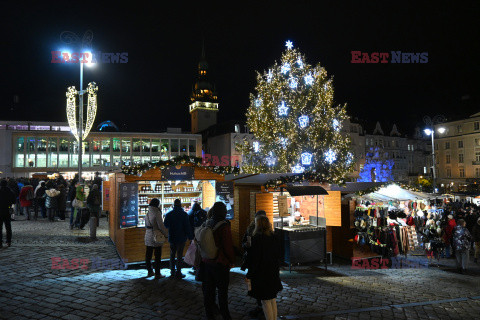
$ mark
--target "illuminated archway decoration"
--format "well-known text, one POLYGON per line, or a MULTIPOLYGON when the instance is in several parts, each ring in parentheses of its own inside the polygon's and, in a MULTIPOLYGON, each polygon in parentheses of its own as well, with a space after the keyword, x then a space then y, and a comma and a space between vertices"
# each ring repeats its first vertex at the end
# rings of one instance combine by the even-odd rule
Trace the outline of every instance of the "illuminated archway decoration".
MULTIPOLYGON (((87 115, 85 123, 85 128, 82 128, 82 141, 86 139, 92 127, 96 116, 97 106, 97 95, 98 87, 94 81, 88 84, 86 92, 88 93, 87 111, 87 115)), ((67 117, 70 128, 75 138, 79 141, 78 130, 77 126, 76 97, 78 93, 74 86, 68 88, 66 95, 67 99, 67 117)))

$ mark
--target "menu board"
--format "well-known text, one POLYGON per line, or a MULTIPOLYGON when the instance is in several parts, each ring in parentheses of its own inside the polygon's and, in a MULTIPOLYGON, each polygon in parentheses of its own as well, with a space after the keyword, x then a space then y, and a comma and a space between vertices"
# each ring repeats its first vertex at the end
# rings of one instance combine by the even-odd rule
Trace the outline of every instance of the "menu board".
POLYGON ((278 208, 279 216, 282 217, 286 217, 290 216, 288 212, 288 203, 287 196, 285 195, 280 195, 277 197, 278 201, 278 208))
POLYGON ((125 228, 136 227, 138 223, 138 187, 137 183, 120 183, 119 188, 120 209, 119 212, 120 228, 125 228))
POLYGON ((222 182, 218 182, 217 180, 216 185, 216 201, 224 202, 227 208, 227 215, 225 219, 230 220, 234 219, 234 184, 232 181, 222 182))
POLYGON ((194 168, 190 166, 185 166, 177 167, 173 166, 169 166, 162 170, 162 179, 167 180, 193 180, 194 176, 194 168))

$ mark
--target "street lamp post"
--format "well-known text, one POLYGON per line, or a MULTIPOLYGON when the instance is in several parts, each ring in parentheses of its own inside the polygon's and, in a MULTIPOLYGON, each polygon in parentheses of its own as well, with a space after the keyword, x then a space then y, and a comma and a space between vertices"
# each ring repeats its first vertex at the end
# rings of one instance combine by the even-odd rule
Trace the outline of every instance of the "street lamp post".
MULTIPOLYGON (((435 115, 432 120, 429 116, 425 116, 424 119, 425 124, 428 126, 424 131, 426 135, 431 135, 432 153, 432 181, 433 193, 436 193, 436 173, 435 164, 436 166, 435 157, 435 147, 434 142, 435 128, 435 124, 439 124, 445 122, 446 118, 442 115, 435 115)), ((439 128, 437 132, 442 133, 446 130, 443 128, 439 128)))

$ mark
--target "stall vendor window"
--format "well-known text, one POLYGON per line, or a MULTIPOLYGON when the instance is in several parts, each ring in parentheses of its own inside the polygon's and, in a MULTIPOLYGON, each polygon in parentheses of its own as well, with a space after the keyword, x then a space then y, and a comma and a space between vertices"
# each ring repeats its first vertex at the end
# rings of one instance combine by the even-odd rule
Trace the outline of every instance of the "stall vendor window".
POLYGON ((167 139, 162 139, 161 142, 161 159, 164 160, 168 160, 169 158, 169 153, 170 149, 169 140, 167 139))
POLYGON ((195 156, 196 154, 196 140, 191 140, 190 138, 189 143, 189 155, 191 156, 195 156))
POLYGON ((58 144, 57 142, 57 138, 49 138, 48 141, 49 156, 48 159, 48 167, 55 168, 57 167, 58 161, 58 152, 57 148, 58 144))
POLYGON ((133 139, 133 152, 136 153, 140 153, 141 151, 141 140, 139 139, 133 139))

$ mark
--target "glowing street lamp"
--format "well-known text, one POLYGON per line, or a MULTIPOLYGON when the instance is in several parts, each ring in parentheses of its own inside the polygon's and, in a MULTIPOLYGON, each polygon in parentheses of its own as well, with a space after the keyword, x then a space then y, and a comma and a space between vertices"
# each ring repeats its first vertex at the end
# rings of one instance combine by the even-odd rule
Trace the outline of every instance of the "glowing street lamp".
MULTIPOLYGON (((442 115, 436 115, 433 119, 428 116, 424 116, 424 121, 428 127, 425 130, 424 128, 424 132, 427 136, 431 136, 432 150, 432 179, 433 193, 436 193, 436 175, 435 164, 436 166, 435 157, 434 137, 435 133, 435 124, 439 124, 445 122, 446 118, 442 115)), ((442 134, 444 133, 446 129, 444 127, 440 127, 436 129, 438 133, 442 134)))

